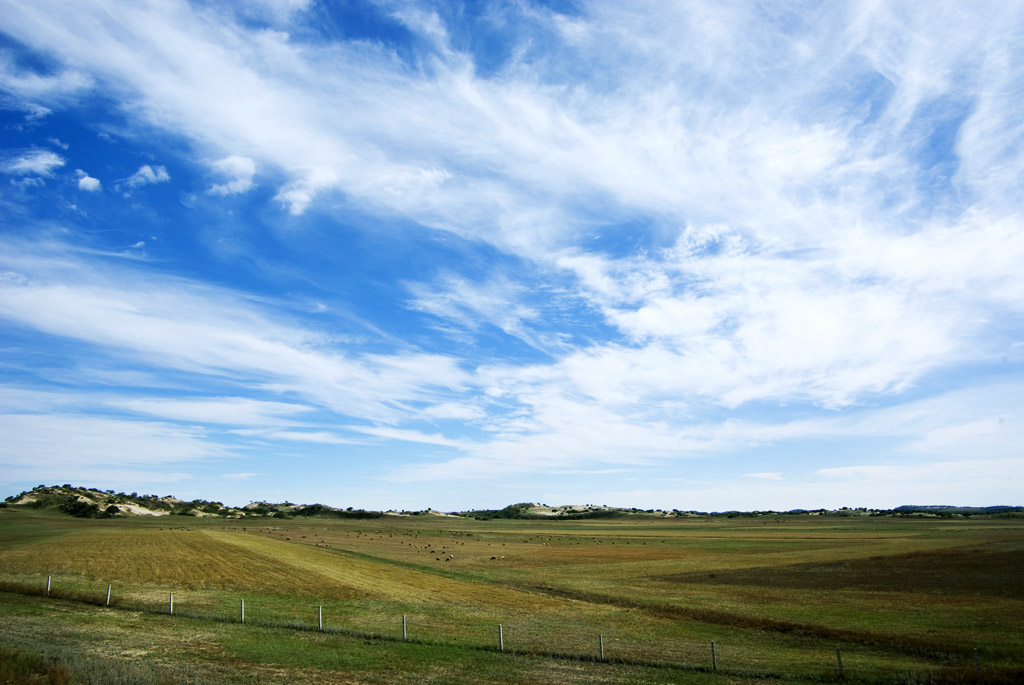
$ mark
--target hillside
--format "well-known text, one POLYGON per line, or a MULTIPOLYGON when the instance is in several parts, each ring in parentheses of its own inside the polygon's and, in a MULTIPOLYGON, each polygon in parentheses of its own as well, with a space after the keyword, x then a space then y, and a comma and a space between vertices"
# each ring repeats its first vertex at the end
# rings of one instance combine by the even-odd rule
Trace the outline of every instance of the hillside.
POLYGON ((110 518, 140 516, 162 516, 173 515, 197 517, 214 517, 236 519, 257 517, 330 516, 341 518, 375 518, 384 515, 380 512, 370 512, 350 508, 343 510, 319 504, 301 505, 288 503, 253 502, 241 508, 226 506, 220 502, 199 499, 184 501, 171 495, 161 496, 133 493, 129 494, 65 484, 58 486, 39 486, 6 499, 1 506, 57 510, 80 518, 110 518))
POLYGON ((388 516, 451 516, 478 519, 575 520, 629 518, 667 518, 797 516, 892 516, 937 518, 991 516, 1023 516, 1024 506, 961 507, 904 505, 893 509, 843 508, 835 510, 750 511, 709 512, 615 507, 594 504, 553 506, 527 502, 512 504, 500 509, 484 509, 445 513, 430 509, 418 511, 369 511, 352 507, 338 508, 323 504, 301 504, 254 501, 242 507, 229 507, 220 502, 200 499, 185 501, 170 495, 161 496, 133 493, 129 494, 63 484, 58 486, 39 486, 6 499, 0 507, 18 507, 54 510, 82 518, 106 518, 171 515, 236 519, 260 517, 286 518, 309 517, 348 519, 370 519, 388 516))

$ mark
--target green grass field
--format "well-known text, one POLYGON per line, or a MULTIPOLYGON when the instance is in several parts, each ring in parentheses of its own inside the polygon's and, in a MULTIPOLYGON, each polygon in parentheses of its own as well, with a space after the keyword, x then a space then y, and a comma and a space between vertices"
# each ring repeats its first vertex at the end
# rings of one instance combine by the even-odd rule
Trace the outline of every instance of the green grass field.
POLYGON ((480 682, 826 682, 839 680, 836 650, 840 650, 847 682, 976 682, 976 652, 983 682, 1021 682, 1024 673, 1024 518, 922 519, 879 517, 749 517, 701 519, 628 518, 586 521, 477 520, 437 516, 387 517, 372 520, 282 519, 229 520, 180 517, 86 520, 35 511, 0 508, 0 682, 480 682), (322 608, 325 632, 317 632, 318 607, 322 608), (711 641, 715 642, 718 671, 712 671, 711 641), (112 585, 111 607, 104 607, 107 585, 112 585), (501 623, 505 653, 497 651, 501 623), (410 641, 401 639, 404 615, 410 641), (244 598, 246 624, 239 623, 244 598))

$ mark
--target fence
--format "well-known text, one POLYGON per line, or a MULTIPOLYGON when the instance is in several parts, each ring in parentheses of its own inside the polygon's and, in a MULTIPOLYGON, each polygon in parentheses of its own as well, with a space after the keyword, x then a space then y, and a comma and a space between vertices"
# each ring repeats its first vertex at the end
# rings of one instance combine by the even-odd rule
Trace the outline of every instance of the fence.
MULTIPOLYGON (((555 635, 550 629, 528 621, 471 626, 460 630, 458 640, 451 637, 451 621, 427 615, 410 620, 409 614, 369 617, 376 629, 368 628, 366 618, 354 621, 352 615, 331 616, 322 605, 309 606, 306 617, 294 614, 282 618, 280 610, 262 615, 250 600, 248 617, 245 598, 239 598, 233 609, 222 602, 219 606, 207 601, 191 605, 175 604, 174 592, 168 592, 163 602, 141 600, 137 597, 119 597, 113 593, 113 583, 95 592, 56 586, 48 575, 44 584, 35 585, 10 581, 0 581, 0 591, 68 600, 112 609, 164 614, 178 618, 230 622, 258 627, 321 632, 383 642, 406 642, 554 658, 718 673, 729 676, 786 679, 793 676, 771 668, 744 652, 750 651, 738 645, 723 646, 715 641, 700 643, 676 640, 610 635, 598 632, 559 630, 555 635)), ((984 682, 979 649, 956 656, 957 664, 947 675, 950 680, 984 682)), ((831 659, 831 669, 817 674, 845 679, 850 673, 849 665, 844 667, 843 652, 837 647, 831 659)), ((996 668, 985 679, 995 682, 1005 681, 1006 668, 996 668)), ((1010 679, 1024 673, 1022 669, 1010 669, 1010 679)))

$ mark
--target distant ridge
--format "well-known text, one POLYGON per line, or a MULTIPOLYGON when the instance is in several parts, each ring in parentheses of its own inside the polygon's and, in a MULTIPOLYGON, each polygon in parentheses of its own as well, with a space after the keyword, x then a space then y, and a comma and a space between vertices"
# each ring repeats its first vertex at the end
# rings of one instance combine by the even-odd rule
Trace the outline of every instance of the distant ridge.
MULTIPOLYGON (((15 496, 7 497, 0 507, 18 507, 57 510, 73 516, 85 518, 109 518, 139 516, 162 516, 173 515, 197 517, 242 518, 267 517, 288 518, 296 516, 312 516, 346 518, 379 518, 386 513, 351 508, 339 509, 320 504, 300 505, 289 503, 253 502, 243 507, 227 507, 220 502, 201 500, 184 501, 170 495, 160 496, 134 493, 129 494, 65 484, 58 486, 39 486, 15 496)), ((425 512, 388 512, 394 515, 417 515, 425 512)))
POLYGON ((982 507, 962 507, 947 505, 903 505, 894 509, 895 512, 902 513, 918 513, 974 515, 999 514, 1024 511, 1024 507, 1005 505, 1001 505, 982 507))
POLYGON ((431 509, 415 511, 372 511, 350 507, 342 509, 323 504, 301 504, 254 501, 242 507, 229 507, 219 502, 199 499, 185 501, 170 495, 161 496, 133 493, 128 494, 64 484, 51 486, 40 486, 5 499, 0 508, 21 508, 53 510, 84 518, 110 518, 140 516, 179 516, 233 518, 277 518, 308 517, 354 519, 369 519, 387 516, 452 516, 478 519, 579 520, 631 517, 646 518, 750 517, 771 516, 825 516, 840 517, 863 516, 940 517, 1024 517, 1024 506, 1001 505, 982 507, 962 507, 947 505, 905 505, 890 509, 853 508, 775 511, 771 510, 710 512, 613 507, 593 504, 552 506, 527 502, 512 504, 500 509, 487 509, 445 513, 431 509))

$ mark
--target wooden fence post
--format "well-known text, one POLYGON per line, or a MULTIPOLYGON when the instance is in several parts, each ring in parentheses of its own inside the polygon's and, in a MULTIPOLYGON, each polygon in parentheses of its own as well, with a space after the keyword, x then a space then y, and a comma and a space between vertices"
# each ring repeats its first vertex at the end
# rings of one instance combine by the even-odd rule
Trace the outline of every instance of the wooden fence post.
POLYGON ((109 607, 110 605, 111 590, 111 586, 109 583, 107 589, 105 606, 109 607))
POLYGON ((169 593, 169 614, 173 614, 173 593, 169 593))
POLYGON ((51 580, 51 576, 47 576, 46 589, 46 596, 50 596, 51 580))
POLYGON ((841 652, 839 648, 836 648, 836 653, 838 665, 839 674, 840 678, 844 678, 844 670, 841 656, 841 652))
POLYGON ((711 641, 711 648, 712 662, 713 670, 717 671, 717 663, 716 648, 715 641, 711 641))
POLYGON ((605 654, 604 645, 603 634, 599 635, 599 640, 600 656, 601 660, 605 660, 605 654))
POLYGON ((244 624, 245 618, 244 599, 240 599, 240 622, 244 624))
POLYGON ((322 608, 322 605, 318 607, 318 631, 323 632, 322 608))
POLYGON ((402 621, 402 627, 403 641, 407 641, 407 616, 403 614, 402 621))
POLYGON ((503 629, 502 624, 498 624, 499 647, 499 651, 504 651, 503 638, 503 629))

